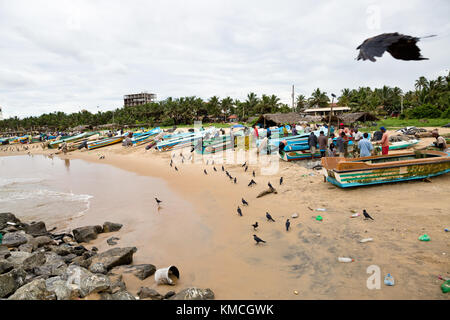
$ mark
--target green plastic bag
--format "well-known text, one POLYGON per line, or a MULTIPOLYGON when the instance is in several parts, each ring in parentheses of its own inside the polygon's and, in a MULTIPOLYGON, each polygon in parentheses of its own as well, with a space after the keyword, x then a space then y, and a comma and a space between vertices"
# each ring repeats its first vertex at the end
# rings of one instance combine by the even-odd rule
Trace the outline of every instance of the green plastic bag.
POLYGON ((450 292, 450 280, 445 281, 441 286, 441 289, 443 293, 447 293, 450 292))
POLYGON ((322 221, 324 219, 319 215, 317 216, 316 217, 317 222, 318 221, 322 221))
POLYGON ((425 234, 419 237, 420 242, 421 241, 430 241, 430 237, 426 234, 425 234))
POLYGON ((3 235, 4 234, 0 233, 0 245, 2 243, 3 235))

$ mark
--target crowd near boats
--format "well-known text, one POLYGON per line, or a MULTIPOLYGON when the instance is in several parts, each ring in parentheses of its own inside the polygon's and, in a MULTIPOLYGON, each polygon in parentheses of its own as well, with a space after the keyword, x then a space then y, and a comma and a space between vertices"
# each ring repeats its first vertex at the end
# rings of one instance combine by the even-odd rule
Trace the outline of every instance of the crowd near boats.
POLYGON ((450 161, 448 145, 450 139, 441 137, 436 129, 429 135, 437 139, 434 143, 425 148, 408 152, 389 154, 389 152, 415 147, 421 140, 406 134, 419 132, 423 135, 423 130, 411 127, 398 130, 396 135, 388 136, 384 127, 370 134, 359 132, 357 128, 349 128, 341 124, 336 129, 332 126, 316 124, 290 124, 264 128, 261 124, 248 127, 239 124, 233 126, 226 131, 213 126, 206 128, 200 127, 181 132, 175 128, 163 131, 159 126, 148 131, 143 128, 134 131, 112 130, 64 133, 65 132, 46 133, 0 138, 0 144, 4 146, 4 151, 18 145, 28 146, 41 144, 42 148, 58 149, 57 153, 65 153, 76 150, 94 150, 121 143, 125 147, 153 149, 164 152, 185 148, 202 155, 214 154, 228 150, 256 148, 258 154, 271 154, 278 153, 281 159, 288 162, 310 159, 322 159, 323 172, 328 182, 343 188, 416 179, 422 179, 450 172, 450 161))

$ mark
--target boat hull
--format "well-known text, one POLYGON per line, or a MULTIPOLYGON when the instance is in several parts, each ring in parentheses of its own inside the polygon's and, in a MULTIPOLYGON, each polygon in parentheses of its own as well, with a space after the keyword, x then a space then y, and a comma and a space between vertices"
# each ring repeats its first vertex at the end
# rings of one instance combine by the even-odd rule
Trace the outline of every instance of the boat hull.
POLYGON ((440 175, 450 172, 450 158, 447 154, 435 151, 430 154, 440 154, 440 157, 430 158, 420 158, 414 159, 414 153, 406 153, 401 157, 396 158, 379 156, 360 158, 362 161, 371 162, 371 160, 379 161, 378 163, 366 165, 358 165, 364 162, 358 162, 358 159, 350 161, 345 161, 339 162, 337 168, 329 168, 326 163, 327 159, 323 159, 322 162, 326 171, 326 179, 331 183, 342 188, 347 188, 387 183, 399 182, 412 180, 423 179, 440 175))
POLYGON ((117 137, 103 140, 93 142, 89 144, 88 145, 88 150, 92 150, 115 144, 118 143, 120 143, 124 138, 122 135, 121 137, 117 137))
POLYGON ((310 150, 306 150, 300 150, 302 151, 284 152, 279 156, 284 160, 290 162, 290 161, 294 161, 305 160, 315 158, 321 158, 321 154, 318 150, 313 156, 310 150))

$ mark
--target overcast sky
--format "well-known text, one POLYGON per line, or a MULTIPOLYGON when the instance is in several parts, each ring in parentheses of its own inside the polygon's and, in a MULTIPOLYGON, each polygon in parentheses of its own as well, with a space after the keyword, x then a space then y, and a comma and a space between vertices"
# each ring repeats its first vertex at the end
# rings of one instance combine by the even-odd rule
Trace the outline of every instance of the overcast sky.
POLYGON ((249 92, 275 94, 290 105, 291 86, 295 84, 295 93, 307 96, 318 86, 329 94, 340 94, 341 89, 363 86, 379 87, 383 85, 398 86, 404 90, 413 89, 414 81, 422 75, 431 78, 445 74, 449 68, 450 38, 450 0, 331 1, 297 0, 250 1, 246 0, 163 1, 73 0, 69 1, 55 0, 50 1, 0 0, 0 106, 3 110, 4 117, 38 115, 45 112, 62 111, 69 113, 85 109, 94 112, 122 107, 124 94, 148 91, 157 94, 159 101, 167 97, 198 96, 206 99, 214 95, 244 99, 249 92), (396 61, 387 53, 375 63, 355 60, 357 53, 355 49, 364 39, 385 32, 398 32, 414 36, 439 35, 419 42, 425 61, 396 61))

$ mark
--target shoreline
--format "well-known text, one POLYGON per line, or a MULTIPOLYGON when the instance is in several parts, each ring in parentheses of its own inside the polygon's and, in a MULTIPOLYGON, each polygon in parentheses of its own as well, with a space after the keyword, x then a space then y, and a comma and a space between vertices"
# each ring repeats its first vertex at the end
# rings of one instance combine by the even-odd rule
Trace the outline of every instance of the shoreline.
MULTIPOLYGON (((430 184, 421 182, 401 183, 347 190, 341 190, 323 181, 322 176, 295 163, 286 163, 280 160, 278 174, 263 177, 255 168, 258 185, 249 189, 247 185, 255 166, 250 166, 246 174, 239 164, 223 164, 232 176, 238 179, 237 186, 230 182, 217 166, 218 172, 212 171, 212 165, 198 164, 179 164, 180 171, 176 172, 169 165, 171 152, 145 151, 141 148, 124 149, 121 144, 97 150, 60 155, 60 159, 79 159, 90 162, 106 164, 141 175, 163 179, 171 189, 187 202, 191 203, 200 222, 211 230, 209 242, 200 249, 205 257, 187 262, 189 272, 196 274, 195 265, 207 264, 191 282, 198 286, 211 288, 219 299, 444 299, 431 275, 448 272, 450 264, 444 253, 448 253, 450 248, 443 228, 450 224, 450 218, 444 213, 450 211, 450 206, 443 196, 450 191, 449 174, 432 179, 430 184), (368 290, 364 284, 368 276, 365 269, 372 264, 380 265, 383 275, 390 273, 394 275, 398 286, 381 290, 368 290), (361 211, 366 208, 376 220, 373 224, 357 219, 350 219, 351 210, 361 211), (269 242, 263 246, 255 246, 252 237, 252 225, 256 220, 261 226, 257 234, 269 242), (265 188, 269 180, 279 192, 256 200, 256 195, 265 188), (285 233, 284 220, 295 212, 299 213, 299 218, 291 220, 291 232, 285 233), (338 264, 337 256, 354 256, 357 263, 338 264), (420 292, 406 292, 406 288, 418 282, 427 287, 420 292), (428 233, 433 239, 426 247, 416 238, 423 233, 428 233), (271 226, 267 224, 264 218, 265 211, 270 212, 277 222, 271 226), (375 243, 361 244, 356 239, 374 237, 375 243), (320 213, 324 218, 324 222, 318 222, 311 218, 320 213), (240 201, 243 196, 251 205, 247 208, 242 206, 240 201), (235 211, 239 204, 245 215, 240 218, 235 211), (424 197, 428 197, 433 208, 420 200, 424 197), (327 208, 326 212, 312 211, 308 208, 327 208), (285 182, 279 187, 278 180, 282 175, 285 182), (104 155, 106 159, 100 160, 98 154, 104 155), (208 175, 203 174, 203 169, 207 169, 208 175)), ((130 293, 139 286, 152 286, 144 282, 130 280, 130 293)), ((172 225, 174 234, 182 232, 183 236, 188 236, 188 231, 177 225, 172 225)), ((54 150, 31 150, 33 154, 51 154, 54 150)), ((138 246, 135 263, 147 263, 140 260, 140 251, 138 246)), ((183 265, 177 265, 183 278, 183 265)), ((104 240, 101 235, 92 245, 104 240)))

